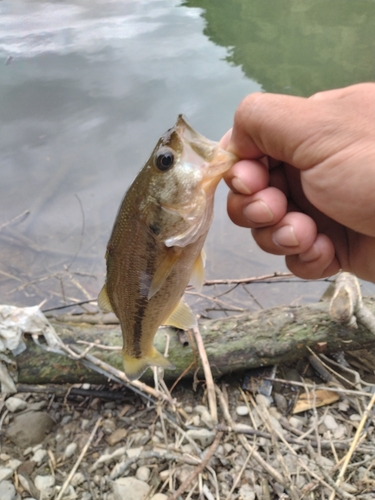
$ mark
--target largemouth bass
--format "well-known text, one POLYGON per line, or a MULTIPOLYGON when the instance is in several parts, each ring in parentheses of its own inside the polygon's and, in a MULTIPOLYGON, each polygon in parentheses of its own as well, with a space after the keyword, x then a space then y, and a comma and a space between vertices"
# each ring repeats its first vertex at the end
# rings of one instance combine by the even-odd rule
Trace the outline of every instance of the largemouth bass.
POLYGON ((131 380, 139 378, 149 366, 160 366, 166 368, 174 368, 172 364, 154 348, 153 339, 159 326, 165 323, 185 330, 196 325, 196 317, 181 298, 190 280, 198 289, 203 283, 204 254, 203 247, 213 216, 214 192, 225 171, 231 167, 237 158, 219 147, 218 143, 210 140, 197 133, 180 114, 175 125, 160 138, 150 157, 128 190, 118 212, 106 252, 107 275, 105 284, 99 295, 99 305, 104 310, 113 311, 119 319, 123 337, 123 356, 125 373, 131 380))

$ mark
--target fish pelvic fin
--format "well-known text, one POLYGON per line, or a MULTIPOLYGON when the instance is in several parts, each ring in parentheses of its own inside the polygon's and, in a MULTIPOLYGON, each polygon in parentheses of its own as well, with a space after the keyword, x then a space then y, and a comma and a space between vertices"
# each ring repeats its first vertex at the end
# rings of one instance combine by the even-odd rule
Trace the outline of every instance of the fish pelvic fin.
POLYGON ((106 284, 102 287, 102 288, 99 294, 98 299, 98 304, 100 308, 103 312, 113 312, 113 309, 109 299, 106 284))
POLYGON ((190 308, 186 303, 181 300, 171 314, 163 323, 165 325, 173 326, 182 330, 186 330, 193 327, 197 325, 196 317, 190 308))
POLYGON ((199 292, 202 289, 204 280, 204 270, 206 259, 206 254, 204 250, 205 249, 202 249, 194 264, 193 271, 190 281, 191 286, 192 284, 199 292))
POLYGON ((161 367, 165 369, 170 369, 172 370, 176 368, 172 363, 156 350, 153 346, 151 352, 147 355, 141 358, 136 358, 123 352, 124 371, 129 380, 133 381, 138 379, 145 372, 148 367, 155 366, 161 367))

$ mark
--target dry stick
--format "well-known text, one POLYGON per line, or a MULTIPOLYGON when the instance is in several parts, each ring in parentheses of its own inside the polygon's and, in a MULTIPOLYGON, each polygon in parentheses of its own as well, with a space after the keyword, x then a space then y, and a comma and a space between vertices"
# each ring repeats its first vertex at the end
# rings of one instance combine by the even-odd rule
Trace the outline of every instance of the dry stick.
POLYGON ((198 326, 194 326, 193 330, 199 354, 201 359, 202 365, 204 371, 207 387, 208 399, 211 416, 213 420, 216 424, 218 420, 217 411, 217 404, 216 399, 215 388, 211 370, 207 355, 201 335, 198 326))
MULTIPOLYGON (((375 403, 375 393, 374 393, 364 413, 356 431, 355 435, 349 450, 346 456, 339 474, 336 481, 336 485, 339 486, 343 481, 345 473, 354 452, 357 446, 360 439, 360 435, 375 403)), ((329 499, 330 500, 334 500, 336 491, 333 491, 329 499)))
POLYGON ((102 420, 102 417, 99 417, 91 433, 87 442, 82 450, 82 451, 68 476, 63 485, 56 499, 57 500, 61 500, 61 499, 71 480, 78 468, 88 449, 102 420))
POLYGON ((206 453, 205 457, 202 461, 180 486, 171 496, 169 496, 167 500, 177 500, 177 499, 204 469, 215 452, 219 445, 221 439, 224 433, 222 432, 218 432, 213 442, 206 453))
POLYGON ((240 480, 244 471, 245 471, 247 465, 253 453, 252 451, 250 452, 249 452, 247 457, 244 463, 235 480, 230 491, 229 492, 225 500, 230 500, 232 497, 232 495, 240 480))
POLYGON ((208 280, 204 281, 203 285, 206 286, 220 285, 235 284, 246 284, 258 281, 262 281, 264 280, 280 278, 295 277, 294 273, 282 272, 274 272, 274 273, 261 276, 257 277, 244 278, 240 279, 226 279, 208 280))

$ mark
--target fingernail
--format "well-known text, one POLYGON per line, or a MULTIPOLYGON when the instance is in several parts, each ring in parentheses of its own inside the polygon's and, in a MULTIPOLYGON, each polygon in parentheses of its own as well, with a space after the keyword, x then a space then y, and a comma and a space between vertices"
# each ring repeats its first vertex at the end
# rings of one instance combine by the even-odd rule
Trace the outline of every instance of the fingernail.
POLYGON ((249 188, 246 187, 243 183, 241 179, 237 177, 233 177, 232 181, 231 182, 233 187, 238 193, 250 195, 252 193, 249 188))
POLYGON ((243 212, 245 216, 249 221, 254 222, 260 224, 268 223, 272 222, 274 218, 273 214, 266 203, 261 200, 256 200, 248 205, 244 208, 243 212))
POLYGON ((294 228, 290 225, 286 225, 277 230, 273 235, 273 240, 275 244, 284 247, 295 247, 300 245, 295 235, 294 228))

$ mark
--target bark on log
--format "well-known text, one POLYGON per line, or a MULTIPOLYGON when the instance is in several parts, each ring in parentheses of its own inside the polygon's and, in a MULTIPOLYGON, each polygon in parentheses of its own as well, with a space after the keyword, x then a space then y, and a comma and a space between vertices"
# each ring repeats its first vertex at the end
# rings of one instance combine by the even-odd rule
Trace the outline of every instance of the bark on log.
MULTIPOLYGON (((200 329, 214 377, 232 372, 294 360, 310 354, 306 348, 307 346, 318 352, 352 351, 375 345, 375 335, 359 323, 358 330, 330 320, 328 303, 323 302, 310 305, 278 307, 217 320, 201 320, 200 329)), ((27 350, 15 358, 18 366, 18 382, 25 384, 66 383, 102 383, 106 381, 105 377, 87 369, 78 360, 74 361, 65 356, 44 352, 28 338, 27 350)), ((84 323, 53 321, 52 323, 63 342, 76 344, 77 340, 92 342, 98 341, 102 344, 113 346, 122 346, 120 328, 114 325, 95 325, 84 323)), ((160 352, 164 352, 167 333, 170 337, 169 358, 176 367, 175 371, 165 371, 165 380, 175 380, 193 363, 199 368, 200 364, 195 347, 190 346, 194 339, 185 334, 183 343, 176 330, 169 328, 160 328, 156 336, 155 345, 160 352)), ((122 364, 120 351, 107 351, 96 348, 89 353, 121 370, 122 364)), ((367 298, 363 303, 375 314, 375 299, 367 298)), ((195 369, 194 364, 186 374, 192 376, 195 369)), ((83 351, 84 346, 78 344, 83 351)))

